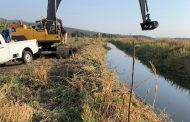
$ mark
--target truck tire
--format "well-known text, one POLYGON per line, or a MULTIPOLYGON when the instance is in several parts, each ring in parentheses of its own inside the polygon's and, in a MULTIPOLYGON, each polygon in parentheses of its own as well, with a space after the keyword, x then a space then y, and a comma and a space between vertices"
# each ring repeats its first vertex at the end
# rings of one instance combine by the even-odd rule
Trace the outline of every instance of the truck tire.
POLYGON ((24 51, 23 54, 22 59, 23 63, 28 64, 26 63, 31 63, 33 59, 33 54, 29 51, 24 51))
POLYGON ((5 67, 7 65, 5 64, 0 64, 0 67, 5 67))

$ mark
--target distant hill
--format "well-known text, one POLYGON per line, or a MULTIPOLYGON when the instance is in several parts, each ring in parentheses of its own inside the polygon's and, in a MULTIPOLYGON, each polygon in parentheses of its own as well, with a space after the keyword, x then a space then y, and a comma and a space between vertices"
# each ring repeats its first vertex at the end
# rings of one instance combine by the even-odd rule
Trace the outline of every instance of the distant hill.
POLYGON ((151 39, 155 39, 151 37, 150 36, 140 35, 125 35, 115 34, 119 37, 124 38, 138 38, 151 39))
POLYGON ((4 19, 5 18, 0 18, 0 21, 3 21, 4 19))
POLYGON ((65 27, 65 29, 66 29, 68 33, 72 33, 77 32, 83 33, 89 35, 97 34, 98 32, 86 30, 73 28, 69 27, 65 27))
POLYGON ((190 38, 169 38, 165 37, 167 38, 155 38, 158 40, 170 40, 173 41, 171 40, 176 41, 190 41, 190 38))
POLYGON ((182 41, 186 40, 190 40, 190 38, 174 38, 177 40, 182 40, 182 41))
POLYGON ((34 24, 32 22, 22 21, 24 20, 20 20, 14 19, 16 20, 10 20, 2 18, 0 18, 0 21, 3 21, 7 23, 15 23, 22 22, 24 24, 34 24))

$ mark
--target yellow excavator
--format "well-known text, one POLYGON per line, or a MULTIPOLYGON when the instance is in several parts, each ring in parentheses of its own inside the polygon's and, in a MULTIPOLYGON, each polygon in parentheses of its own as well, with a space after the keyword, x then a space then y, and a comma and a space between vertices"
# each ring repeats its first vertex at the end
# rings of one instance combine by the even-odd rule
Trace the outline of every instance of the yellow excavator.
POLYGON ((61 0, 48 0, 47 18, 42 18, 42 19, 35 22, 36 23, 32 25, 28 25, 20 23, 13 24, 9 25, 10 28, 14 28, 12 34, 12 38, 19 41, 29 39, 37 39, 40 46, 48 46, 54 44, 52 43, 60 42, 64 40, 64 36, 65 30, 63 30, 62 20, 57 18, 56 17, 56 13, 60 4, 61 0))
MULTIPOLYGON (((47 18, 42 18, 42 19, 35 22, 35 25, 31 26, 23 24, 22 23, 18 24, 10 25, 10 27, 14 28, 14 32, 12 34, 13 39, 20 40, 33 39, 37 39, 38 42, 40 46, 42 46, 43 49, 50 49, 46 47, 49 47, 55 43, 57 42, 61 42, 64 40, 66 40, 66 37, 62 36, 66 33, 63 29, 62 20, 57 18, 56 15, 56 13, 61 2, 61 0, 48 0, 47 18)), ((150 16, 148 12, 148 9, 147 0, 139 0, 140 7, 143 21, 140 25, 141 25, 142 30, 152 30, 158 27, 158 22, 156 21, 151 21, 150 16)))

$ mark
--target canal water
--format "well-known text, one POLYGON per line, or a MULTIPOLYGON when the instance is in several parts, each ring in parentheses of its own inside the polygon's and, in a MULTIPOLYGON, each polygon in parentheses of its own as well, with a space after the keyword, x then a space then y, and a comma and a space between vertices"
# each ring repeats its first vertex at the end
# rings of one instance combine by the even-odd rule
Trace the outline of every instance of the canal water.
MULTIPOLYGON (((174 122, 190 122, 190 90, 184 89, 183 88, 178 86, 173 82, 168 80, 163 77, 158 75, 158 87, 156 103, 155 104, 155 108, 158 113, 161 109, 161 111, 165 111, 170 114, 171 117, 174 122)), ((112 69, 116 70, 118 76, 118 80, 121 82, 127 82, 129 87, 131 86, 132 63, 132 57, 131 57, 122 51, 117 48, 112 44, 108 42, 108 47, 111 48, 107 53, 106 58, 106 63, 109 68, 112 69)), ((135 95, 143 99, 148 103, 152 105, 153 103, 155 83, 155 77, 153 72, 146 66, 136 59, 135 66, 135 79, 134 77, 135 83, 135 95)))

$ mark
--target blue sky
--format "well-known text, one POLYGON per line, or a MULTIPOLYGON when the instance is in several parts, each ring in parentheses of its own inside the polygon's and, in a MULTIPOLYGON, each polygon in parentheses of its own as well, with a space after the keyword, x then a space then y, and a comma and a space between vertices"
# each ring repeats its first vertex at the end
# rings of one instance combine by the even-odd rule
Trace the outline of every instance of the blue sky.
MULTIPOLYGON (((62 0, 62 1, 57 14, 62 19, 65 26, 101 32, 113 33, 124 34, 133 34, 131 35, 137 34, 146 35, 154 37, 190 37, 190 4, 190 0, 147 0, 149 7, 152 20, 158 20, 160 25, 158 29, 151 31, 142 32, 140 26, 140 22, 142 21, 138 0, 62 0)), ((39 19, 42 16, 46 16, 47 6, 47 0, 4 0, 1 5, 0 17, 11 19, 20 19, 32 22, 39 19)))

